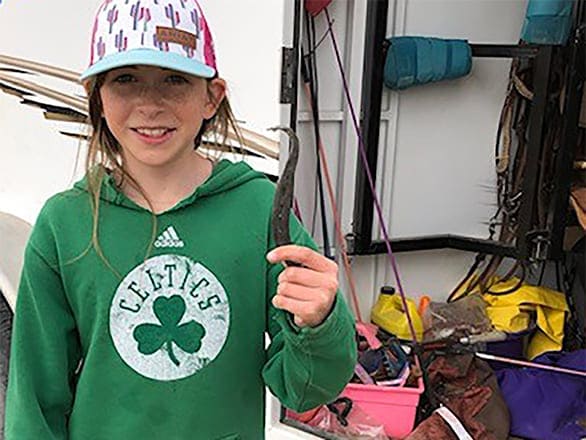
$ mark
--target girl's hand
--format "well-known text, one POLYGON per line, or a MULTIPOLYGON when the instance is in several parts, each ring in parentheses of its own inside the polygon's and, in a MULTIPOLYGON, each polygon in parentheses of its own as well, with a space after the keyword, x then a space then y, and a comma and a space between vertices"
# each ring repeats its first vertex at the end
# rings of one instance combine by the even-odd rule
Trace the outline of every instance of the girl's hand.
POLYGON ((278 279, 278 285, 277 292, 272 301, 275 307, 289 312, 294 315, 294 323, 300 327, 314 327, 322 323, 330 313, 338 287, 338 267, 336 263, 309 248, 296 245, 287 245, 276 248, 267 254, 267 260, 272 263, 291 261, 300 263, 303 267, 288 266, 282 271, 278 279))

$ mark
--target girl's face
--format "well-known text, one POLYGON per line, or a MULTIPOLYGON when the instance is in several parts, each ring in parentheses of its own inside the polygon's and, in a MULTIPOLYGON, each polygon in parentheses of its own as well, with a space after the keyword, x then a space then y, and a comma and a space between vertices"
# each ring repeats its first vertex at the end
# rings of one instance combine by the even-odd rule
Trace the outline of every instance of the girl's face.
POLYGON ((225 94, 225 82, 219 79, 208 80, 171 70, 149 66, 131 66, 112 70, 107 73, 100 91, 104 117, 110 130, 121 146, 123 158, 129 169, 143 166, 152 167, 163 167, 185 159, 193 152, 195 138, 199 131, 204 119, 209 119, 214 115, 225 94))

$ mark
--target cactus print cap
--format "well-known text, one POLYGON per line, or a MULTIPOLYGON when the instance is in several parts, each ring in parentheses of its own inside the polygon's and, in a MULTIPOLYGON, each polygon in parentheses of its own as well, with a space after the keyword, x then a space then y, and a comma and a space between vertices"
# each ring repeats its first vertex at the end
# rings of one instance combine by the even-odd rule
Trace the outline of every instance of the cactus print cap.
POLYGON ((212 37, 201 8, 196 0, 105 0, 98 11, 93 27, 89 68, 80 76, 82 81, 94 75, 119 67, 131 65, 149 65, 172 69, 204 78, 210 78, 216 76, 216 63, 212 37))

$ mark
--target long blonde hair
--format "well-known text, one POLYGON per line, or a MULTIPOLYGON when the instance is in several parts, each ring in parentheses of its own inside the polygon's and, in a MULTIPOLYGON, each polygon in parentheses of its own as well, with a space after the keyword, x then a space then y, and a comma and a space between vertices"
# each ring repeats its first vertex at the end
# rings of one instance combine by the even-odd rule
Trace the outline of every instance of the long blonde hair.
MULTIPOLYGON (((93 219, 91 243, 97 253, 110 269, 119 275, 106 259, 100 247, 98 234, 99 230, 98 223, 102 182, 107 173, 116 176, 121 180, 116 184, 120 185, 125 181, 139 192, 146 201, 153 215, 152 234, 145 258, 149 256, 156 233, 157 225, 157 219, 153 207, 141 185, 130 175, 123 162, 120 145, 108 127, 103 116, 103 106, 100 94, 100 90, 104 82, 106 72, 86 80, 85 86, 88 94, 89 108, 89 114, 88 121, 91 129, 85 164, 85 169, 93 219)), ((215 114, 210 120, 204 120, 194 143, 194 150, 199 147, 204 137, 211 137, 210 143, 223 145, 227 142, 229 130, 233 130, 239 143, 242 143, 242 138, 228 98, 224 96, 215 114)), ((211 91, 207 90, 212 98, 211 91)))

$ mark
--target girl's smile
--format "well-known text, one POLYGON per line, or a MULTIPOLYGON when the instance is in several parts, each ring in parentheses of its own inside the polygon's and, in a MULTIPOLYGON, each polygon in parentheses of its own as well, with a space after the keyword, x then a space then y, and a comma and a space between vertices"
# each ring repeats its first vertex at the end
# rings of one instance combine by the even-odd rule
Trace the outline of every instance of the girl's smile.
POLYGON ((132 130, 136 132, 140 139, 144 142, 150 144, 160 144, 168 141, 173 135, 176 129, 172 128, 144 128, 133 128, 132 130))

